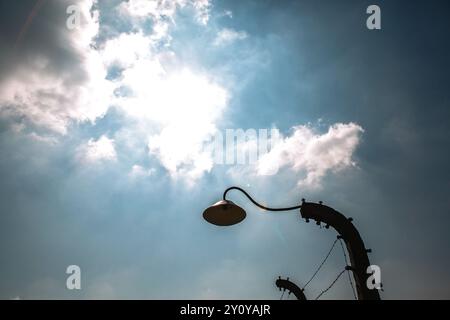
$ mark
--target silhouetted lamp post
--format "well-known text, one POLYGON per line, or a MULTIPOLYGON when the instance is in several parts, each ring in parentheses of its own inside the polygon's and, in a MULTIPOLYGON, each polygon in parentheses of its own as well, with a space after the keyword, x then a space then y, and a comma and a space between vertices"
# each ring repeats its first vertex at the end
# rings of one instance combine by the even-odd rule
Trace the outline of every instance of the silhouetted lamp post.
POLYGON ((308 221, 313 218, 319 226, 323 222, 327 229, 331 226, 338 232, 340 237, 345 241, 351 264, 350 269, 353 273, 355 281, 358 299, 363 300, 379 300, 380 296, 376 289, 369 289, 366 282, 370 274, 367 273, 367 269, 370 265, 367 253, 371 249, 366 249, 359 233, 352 223, 352 218, 347 218, 337 211, 320 203, 305 202, 303 198, 301 205, 282 208, 272 208, 266 207, 258 203, 244 190, 238 187, 230 187, 224 191, 223 199, 203 211, 203 216, 206 221, 215 225, 222 226, 228 226, 236 224, 245 219, 246 215, 246 211, 225 197, 230 190, 237 190, 241 192, 254 204, 260 208, 269 211, 287 211, 300 209, 301 217, 308 221))
POLYGON ((205 210, 203 214, 204 219, 210 223, 220 226, 227 226, 236 224, 240 222, 245 219, 246 215, 245 210, 238 206, 233 202, 226 199, 227 193, 231 190, 238 190, 245 194, 249 198, 252 203, 261 208, 268 211, 286 211, 300 209, 301 205, 296 206, 292 207, 282 208, 269 208, 262 205, 258 203, 244 190, 238 187, 231 187, 226 189, 223 195, 223 200, 220 201, 214 204, 205 210))

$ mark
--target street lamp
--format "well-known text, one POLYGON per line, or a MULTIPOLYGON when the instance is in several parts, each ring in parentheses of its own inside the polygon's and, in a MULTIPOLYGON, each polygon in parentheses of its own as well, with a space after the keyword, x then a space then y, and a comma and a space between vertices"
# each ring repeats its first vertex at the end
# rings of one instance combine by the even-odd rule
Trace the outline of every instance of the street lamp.
POLYGON ((220 226, 230 226, 238 223, 245 219, 246 215, 245 210, 226 198, 227 193, 232 190, 237 190, 241 192, 255 205, 264 210, 271 211, 287 211, 300 209, 301 216, 307 223, 311 219, 315 220, 318 225, 324 222, 327 229, 331 226, 338 232, 339 236, 345 243, 349 256, 351 266, 347 267, 353 272, 358 299, 363 300, 379 300, 380 298, 377 289, 370 289, 366 282, 371 275, 367 271, 370 265, 367 253, 372 250, 366 249, 358 231, 352 223, 353 219, 347 217, 330 207, 323 205, 322 202, 317 203, 307 202, 303 199, 301 204, 296 206, 281 208, 270 208, 262 205, 255 201, 246 191, 241 188, 233 186, 225 190, 222 200, 212 205, 203 212, 203 218, 208 222, 220 226))
POLYGON ((237 190, 241 192, 254 204, 262 209, 269 211, 286 211, 300 209, 301 205, 291 207, 283 208, 272 208, 266 207, 256 202, 246 191, 241 188, 237 187, 231 187, 226 189, 223 195, 223 200, 219 201, 208 208, 203 212, 204 219, 210 223, 220 226, 228 226, 236 224, 240 222, 245 219, 246 215, 245 210, 240 207, 233 202, 226 199, 227 193, 232 190, 237 190))

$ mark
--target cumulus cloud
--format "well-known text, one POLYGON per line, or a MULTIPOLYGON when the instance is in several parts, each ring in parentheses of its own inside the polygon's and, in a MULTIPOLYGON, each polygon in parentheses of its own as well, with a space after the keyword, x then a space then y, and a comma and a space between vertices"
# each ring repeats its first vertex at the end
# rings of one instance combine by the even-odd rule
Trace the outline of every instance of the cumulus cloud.
POLYGON ((297 173, 301 172, 305 174, 304 178, 297 183, 302 186, 316 187, 320 186, 321 179, 330 171, 337 171, 355 165, 352 156, 360 141, 360 135, 363 131, 362 127, 354 123, 342 124, 344 123, 338 123, 331 126, 325 134, 318 134, 310 126, 300 126, 294 127, 294 131, 292 135, 282 139, 267 153, 259 159, 256 168, 257 175, 269 175, 276 174, 280 168, 285 167, 297 173))
POLYGON ((247 32, 242 31, 237 31, 232 29, 226 28, 225 28, 218 32, 218 33, 213 43, 216 46, 221 46, 228 45, 238 40, 242 40, 246 39, 248 36, 247 32))
MULTIPOLYGON (((151 154, 156 156, 173 177, 185 177, 195 180, 211 169, 213 164, 211 152, 202 147, 217 130, 216 123, 226 105, 228 96, 226 90, 211 81, 207 77, 185 70, 183 72, 165 77, 159 81, 155 81, 155 94, 146 98, 146 94, 142 94, 141 98, 148 108, 143 108, 143 116, 162 124, 162 129, 157 133, 150 136, 148 146, 151 154), (152 110, 152 105, 160 106, 157 110, 152 110)), ((134 102, 129 102, 134 106, 139 105, 134 102)))
POLYGON ((146 18, 150 16, 153 19, 157 21, 167 18, 173 21, 177 9, 189 6, 193 7, 195 11, 194 13, 197 21, 203 24, 207 23, 209 19, 209 12, 211 4, 209 0, 164 0, 160 1, 138 0, 130 0, 121 3, 118 8, 120 12, 136 17, 146 18))
POLYGON ((147 169, 142 166, 138 165, 133 165, 129 175, 130 178, 139 178, 148 177, 152 175, 156 172, 156 169, 154 168, 147 169))
POLYGON ((191 2, 193 3, 193 5, 196 10, 196 20, 203 25, 206 25, 208 22, 210 17, 209 16, 210 9, 211 7, 210 0, 195 0, 191 2))
POLYGON ((117 159, 117 156, 114 144, 114 140, 107 137, 103 135, 97 140, 91 139, 86 143, 78 147, 77 154, 78 159, 83 163, 90 164, 99 162, 104 161, 113 161, 117 159))
MULTIPOLYGON (((23 119, 36 126, 45 128, 60 134, 67 134, 67 128, 72 122, 89 121, 94 121, 105 113, 108 108, 112 90, 112 85, 105 80, 106 70, 97 51, 91 46, 93 39, 98 34, 98 11, 92 10, 95 0, 80 0, 75 2, 79 10, 82 22, 79 27, 72 30, 66 29, 66 8, 74 1, 61 1, 57 3, 52 3, 61 14, 55 16, 44 24, 42 20, 36 18, 34 22, 36 30, 29 29, 30 34, 17 49, 19 53, 9 55, 10 65, 3 74, 0 85, 0 114, 7 117, 23 119), (49 34, 43 35, 48 27, 49 34), (43 33, 33 34, 39 30, 43 33), (35 34, 37 40, 32 38, 35 34)), ((51 10, 45 6, 40 10, 51 10)))
POLYGON ((39 142, 51 145, 55 145, 59 142, 58 141, 55 137, 51 136, 46 136, 40 135, 35 132, 32 132, 27 136, 31 139, 37 142, 39 142))
POLYGON ((103 62, 106 66, 110 66, 114 65, 125 69, 131 67, 136 62, 151 56, 151 51, 152 42, 150 38, 141 32, 135 33, 122 33, 116 37, 111 39, 106 42, 100 52, 103 62))
POLYGON ((160 44, 166 44, 170 37, 166 32, 160 33, 163 27, 168 25, 175 16, 177 9, 189 5, 195 9, 196 17, 210 5, 208 1, 178 1, 155 3, 151 5, 136 0, 119 5, 120 10, 135 19, 132 20, 137 31, 133 33, 123 33, 116 37, 105 42, 101 50, 101 55, 107 67, 118 66, 122 69, 120 75, 113 81, 117 92, 114 103, 126 116, 146 125, 150 133, 148 139, 148 147, 150 155, 158 159, 172 178, 183 178, 192 183, 212 168, 212 157, 210 152, 202 150, 203 145, 217 130, 216 125, 227 104, 229 93, 209 73, 197 71, 177 60, 176 55, 165 46, 161 47, 160 44), (154 22, 152 31, 149 35, 144 32, 140 22, 143 12, 149 14, 154 22))
POLYGON ((157 40, 167 39, 170 42, 169 29, 174 22, 177 10, 189 7, 193 9, 196 21, 202 25, 206 25, 209 20, 209 13, 211 4, 209 0, 167 0, 159 1, 137 0, 128 0, 130 1, 123 2, 118 6, 118 10, 122 15, 130 17, 133 23, 142 23, 150 19, 152 20, 152 39, 157 40))
MULTIPOLYGON (((61 14, 52 16, 55 21, 49 21, 51 33, 47 36, 37 33, 44 45, 39 46, 35 43, 24 42, 21 52, 26 52, 8 73, 3 74, 0 90, 0 115, 18 119, 21 126, 24 121, 37 127, 46 129, 58 134, 66 134, 70 125, 75 122, 94 121, 105 114, 111 105, 117 106, 124 115, 145 123, 150 134, 149 145, 150 155, 157 157, 172 176, 188 176, 195 179, 211 167, 208 155, 199 150, 201 145, 215 129, 215 123, 225 107, 228 93, 206 73, 200 73, 178 61, 167 45, 170 41, 169 28, 173 25, 178 10, 188 9, 198 23, 205 25, 209 18, 210 1, 206 0, 169 0, 159 1, 137 0, 123 1, 115 9, 128 19, 132 27, 130 31, 121 31, 112 38, 104 39, 101 44, 95 42, 99 32, 99 16, 95 0, 79 0, 75 2, 81 13, 81 25, 73 30, 66 28, 66 8, 74 3, 68 0, 50 4, 40 10, 55 10, 61 14), (113 67, 120 67, 121 73, 114 79, 107 79, 107 71, 113 67), (169 72, 164 64, 168 60, 178 65, 169 72), (150 32, 146 26, 148 19, 152 22, 150 32)), ((115 158, 112 141, 105 137, 97 141, 91 140, 80 148, 84 162, 115 158)), ((42 21, 36 20, 37 30, 42 29, 42 21)))
MULTIPOLYGON (((17 130, 24 131, 24 123, 47 129, 56 134, 66 134, 70 125, 75 122, 94 121, 105 114, 112 104, 138 128, 135 138, 143 145, 147 145, 149 155, 159 161, 173 179, 183 178, 192 183, 214 167, 213 153, 205 146, 218 131, 217 125, 225 110, 231 95, 215 76, 206 71, 200 71, 180 60, 170 47, 170 28, 174 25, 178 10, 188 9, 198 23, 205 25, 209 19, 210 2, 206 0, 166 0, 162 1, 132 0, 119 3, 114 10, 127 19, 131 26, 128 31, 122 30, 96 44, 96 40, 99 35, 99 15, 95 0, 79 0, 75 3, 81 9, 82 23, 78 29, 70 30, 66 28, 66 9, 73 1, 65 0, 50 4, 63 14, 55 15, 54 21, 48 21, 50 35, 34 34, 44 45, 39 45, 31 38, 31 43, 24 42, 16 61, 7 68, 3 68, 0 80, 0 116, 18 119, 17 130), (114 68, 120 69, 114 77, 107 77, 108 71, 114 68)), ((324 135, 317 134, 308 126, 297 126, 292 136, 284 138, 268 153, 259 159, 256 171, 258 175, 264 175, 283 167, 288 167, 297 172, 304 172, 306 176, 299 184, 317 185, 327 172, 352 165, 351 156, 359 141, 360 127, 354 124, 336 124, 324 135)), ((113 140, 103 136, 97 140, 91 139, 77 149, 78 159, 85 163, 117 159, 113 140)), ((217 46, 224 46, 248 37, 246 32, 226 28, 219 31, 213 44, 217 46)), ((54 143, 58 142, 51 135, 31 133, 30 138, 37 141, 54 143)), ((145 174, 144 168, 134 167, 129 175, 136 176, 145 174)), ((120 132, 133 132, 132 127, 120 132)), ((43 22, 37 21, 37 26, 42 28, 43 22)), ((248 143, 240 148, 253 147, 248 143)))

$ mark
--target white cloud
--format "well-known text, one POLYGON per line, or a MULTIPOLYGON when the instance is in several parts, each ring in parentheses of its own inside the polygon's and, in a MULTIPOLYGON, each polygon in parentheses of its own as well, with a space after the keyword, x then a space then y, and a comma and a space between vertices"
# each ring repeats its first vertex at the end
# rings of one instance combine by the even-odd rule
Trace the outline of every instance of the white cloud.
POLYGON ((117 159, 117 156, 114 144, 114 140, 110 139, 103 135, 97 140, 91 139, 86 143, 80 146, 77 150, 77 157, 81 163, 89 164, 96 163, 102 161, 113 161, 117 159))
MULTIPOLYGON (((112 93, 112 85, 105 80, 106 72, 98 52, 90 46, 93 38, 98 34, 98 11, 90 11, 95 1, 91 0, 78 0, 77 5, 80 9, 83 22, 79 28, 71 31, 66 28, 57 28, 58 35, 49 35, 45 48, 46 52, 31 52, 32 56, 17 64, 0 87, 0 113, 4 116, 9 116, 26 119, 33 124, 64 135, 72 121, 94 121, 107 111, 112 93), (67 49, 67 59, 59 70, 55 70, 53 64, 54 55, 61 50, 61 42, 67 49)), ((57 4, 63 7, 64 2, 57 4)))
POLYGON ((104 64, 108 66, 115 65, 125 68, 131 67, 135 62, 150 56, 152 43, 151 39, 143 34, 141 31, 137 33, 121 33, 118 37, 108 40, 100 51, 101 56, 104 64))
MULTIPOLYGON (((165 0, 161 1, 131 0, 120 3, 117 8, 121 14, 127 17, 133 26, 133 33, 120 33, 116 37, 106 40, 101 47, 91 46, 99 31, 99 12, 94 9, 95 0, 78 0, 77 4, 82 10, 82 23, 80 28, 70 31, 64 27, 48 39, 59 39, 48 44, 56 53, 62 41, 67 49, 63 54, 69 56, 62 68, 52 68, 54 57, 50 54, 30 54, 31 62, 18 65, 2 84, 0 90, 0 114, 26 120, 36 126, 48 129, 58 134, 66 134, 69 126, 74 122, 93 121, 105 114, 111 105, 116 105, 126 116, 144 124, 148 131, 150 154, 158 159, 173 177, 184 177, 195 180, 211 168, 210 155, 201 150, 202 145, 216 129, 215 125, 227 103, 228 92, 206 73, 201 73, 180 62, 167 46, 160 45, 170 43, 170 26, 174 25, 177 10, 188 8, 196 21, 203 25, 208 22, 210 4, 209 0, 165 0), (112 80, 106 80, 107 69, 117 65, 123 70, 120 76, 112 80), (145 22, 147 18, 153 20, 151 32, 146 31, 145 22), (130 94, 114 94, 123 90, 130 94), (167 72, 166 63, 172 67, 167 72)), ((91 140, 79 148, 77 155, 80 160, 91 163, 100 160, 111 160, 117 158, 112 140, 102 136, 98 141, 91 140)), ((65 10, 68 0, 56 4, 65 10)), ((43 141, 36 134, 30 138, 43 141)), ((66 22, 57 20, 55 24, 66 22)))
POLYGON ((213 161, 211 152, 203 148, 205 143, 214 135, 217 129, 216 124, 226 106, 228 98, 227 91, 204 76, 185 70, 180 73, 166 77, 153 87, 158 94, 143 100, 151 106, 146 110, 146 116, 162 125, 161 131, 149 138, 149 149, 151 154, 155 155, 174 178, 181 177, 187 178, 192 181, 197 179, 212 168, 213 161), (152 104, 159 106, 160 112, 154 112, 151 107, 152 104))
MULTIPOLYGON (((216 124, 226 106, 229 96, 228 92, 207 73, 197 71, 178 61, 174 53, 167 47, 161 48, 158 43, 164 42, 169 35, 157 29, 168 25, 175 16, 177 9, 192 4, 197 16, 209 6, 209 1, 170 1, 151 5, 134 0, 120 5, 120 10, 135 18, 141 18, 143 11, 154 19, 153 32, 147 35, 141 30, 133 34, 123 34, 106 42, 101 52, 106 65, 120 65, 123 69, 120 77, 114 81, 116 88, 127 88, 128 94, 116 97, 114 104, 123 111, 126 116, 145 124, 149 131, 148 146, 151 155, 157 158, 173 178, 183 178, 191 184, 212 168, 212 159, 211 152, 203 150, 203 144, 217 131, 216 124)), ((138 30, 141 28, 139 20, 133 22, 138 30)))
MULTIPOLYGON (((154 17, 158 16, 163 13, 161 9, 162 9, 162 2, 158 1, 140 0, 128 0, 130 1, 122 2, 119 7, 119 10, 131 16, 138 17, 146 17, 150 16, 154 17)), ((170 11, 173 12, 174 8, 170 11)))
POLYGON ((305 126, 300 126, 294 127, 294 131, 292 135, 283 139, 266 154, 258 160, 257 169, 257 175, 269 175, 277 173, 279 168, 287 167, 297 173, 302 171, 306 176, 297 183, 302 186, 319 187, 322 178, 330 171, 336 171, 353 165, 352 156, 360 141, 360 134, 364 131, 359 125, 352 123, 347 124, 337 123, 330 127, 327 133, 323 134, 317 134, 311 127, 305 126))
MULTIPOLYGON (((190 6, 195 19, 202 24, 206 24, 209 18, 210 2, 206 0, 166 0, 162 1, 132 0, 122 3, 117 7, 120 13, 128 17, 133 27, 133 33, 121 33, 113 38, 106 40, 100 48, 92 46, 93 39, 98 35, 99 27, 98 11, 93 10, 96 0, 79 0, 84 22, 79 30, 62 30, 60 36, 65 40, 69 59, 61 69, 51 67, 55 57, 45 54, 36 54, 26 63, 17 65, 0 85, 0 115, 16 117, 21 122, 15 129, 23 131, 23 118, 36 126, 43 127, 64 135, 72 122, 93 121, 105 114, 110 105, 114 105, 136 125, 136 137, 143 146, 147 144, 150 156, 159 160, 173 178, 184 178, 191 184, 211 170, 214 164, 211 151, 203 147, 217 132, 217 124, 220 120, 230 98, 230 93, 216 78, 204 71, 201 72, 182 62, 170 48, 170 28, 175 22, 177 11, 190 6), (105 79, 108 68, 120 65, 122 72, 112 80, 105 79), (153 19, 151 32, 145 32, 145 19, 153 19)), ((351 156, 359 141, 360 127, 354 124, 335 124, 325 135, 316 134, 310 127, 298 126, 291 137, 287 137, 259 160, 256 170, 256 175, 264 175, 284 166, 307 175, 298 183, 318 186, 323 176, 328 172, 352 165, 351 156)), ((96 141, 91 139, 77 150, 79 160, 89 163, 105 160, 115 160, 117 156, 113 140, 103 136, 96 141)), ((226 28, 219 31, 213 45, 223 46, 248 37, 245 32, 226 28)), ((30 133, 30 138, 41 141, 55 142, 50 136, 30 133)), ((147 174, 144 168, 136 166, 129 175, 135 176, 147 174)), ((133 128, 126 128, 125 132, 129 135, 133 128)), ((50 44, 58 47, 60 42, 50 44)))
POLYGON ((51 145, 55 145, 58 143, 58 139, 52 136, 48 136, 40 135, 35 132, 32 132, 27 136, 31 139, 35 141, 45 143, 51 145))
POLYGON ((139 165, 133 165, 131 170, 129 174, 130 178, 139 178, 148 177, 152 175, 156 172, 156 169, 154 168, 147 169, 139 165))
POLYGON ((218 33, 216 38, 213 43, 216 46, 221 46, 228 45, 238 40, 242 40, 246 39, 248 36, 247 32, 241 31, 237 31, 232 29, 226 28, 224 28, 218 33))
POLYGON ((205 25, 208 23, 209 19, 209 14, 211 5, 209 0, 195 0, 191 1, 192 4, 196 10, 196 18, 199 23, 205 25))
POLYGON ((126 2, 122 2, 118 7, 118 11, 122 14, 132 19, 134 24, 138 24, 143 22, 147 19, 151 19, 153 23, 152 40, 165 40, 170 41, 169 30, 170 26, 174 23, 175 17, 177 10, 189 7, 193 8, 196 21, 202 25, 206 25, 209 20, 209 13, 211 4, 209 0, 164 0, 160 1, 138 0, 130 0, 126 2))
POLYGON ((125 115, 137 121, 146 123, 150 134, 148 146, 151 154, 161 161, 172 177, 186 178, 192 182, 200 177, 213 166, 210 153, 202 150, 202 146, 216 130, 216 124, 226 106, 229 94, 225 89, 214 81, 209 75, 192 70, 187 66, 182 65, 169 71, 164 67, 165 59, 170 56, 160 52, 156 53, 145 48, 152 46, 150 38, 140 34, 124 34, 107 42, 101 54, 107 63, 121 65, 124 69, 119 78, 115 80, 115 88, 128 88, 130 93, 123 96, 116 97, 114 104, 123 111, 125 115))

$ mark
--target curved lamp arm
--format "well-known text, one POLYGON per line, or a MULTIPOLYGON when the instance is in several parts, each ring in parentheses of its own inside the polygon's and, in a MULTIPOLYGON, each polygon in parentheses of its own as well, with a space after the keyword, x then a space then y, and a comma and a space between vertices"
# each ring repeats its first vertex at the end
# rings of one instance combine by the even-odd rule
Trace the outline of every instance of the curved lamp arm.
POLYGON ((241 192, 254 204, 260 208, 269 211, 287 211, 299 209, 303 206, 302 205, 292 206, 294 207, 278 208, 272 208, 266 207, 256 202, 246 191, 241 188, 233 186, 234 187, 230 187, 225 190, 223 196, 223 200, 226 200, 226 194, 231 190, 237 190, 241 192))
MULTIPOLYGON (((367 254, 369 250, 365 248, 364 243, 357 229, 352 223, 352 219, 346 217, 339 212, 319 202, 319 204, 308 202, 302 200, 302 204, 297 206, 282 208, 272 208, 266 207, 256 202, 247 192, 240 188, 232 186, 224 191, 223 198, 226 202, 226 194, 231 190, 237 190, 243 193, 255 205, 262 209, 270 211, 286 211, 300 209, 300 215, 308 222, 310 218, 315 220, 318 225, 323 222, 328 226, 332 226, 344 240, 350 259, 351 269, 355 278, 357 294, 360 300, 380 300, 378 290, 369 289, 366 284, 369 277, 367 270, 370 264, 367 254)), ((246 216, 245 215, 237 222, 239 222, 246 216)))

